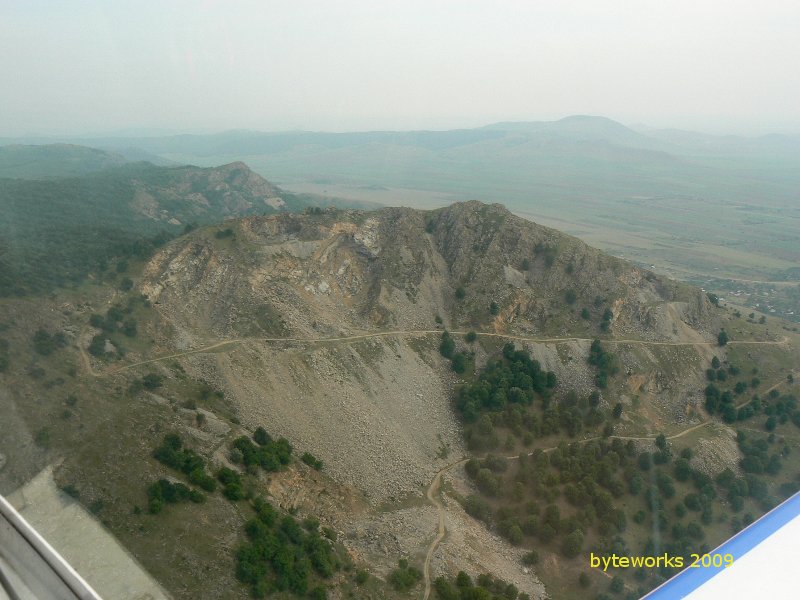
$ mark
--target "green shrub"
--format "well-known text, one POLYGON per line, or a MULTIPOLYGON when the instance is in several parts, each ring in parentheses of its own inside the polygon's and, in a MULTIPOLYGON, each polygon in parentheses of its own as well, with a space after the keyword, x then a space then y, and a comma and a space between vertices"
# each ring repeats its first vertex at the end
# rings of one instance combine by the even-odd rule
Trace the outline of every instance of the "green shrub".
MULTIPOLYGON (((286 592, 299 596, 307 595, 312 570, 320 577, 328 579, 341 567, 330 543, 319 536, 315 530, 307 532, 289 515, 277 519, 277 511, 265 500, 256 497, 251 504, 257 516, 244 525, 248 541, 239 547, 236 553, 236 575, 239 580, 251 587, 251 593, 256 597, 286 592)), ((325 586, 318 585, 311 590, 312 598, 325 598, 325 586)))
POLYGON ((58 332, 52 335, 43 328, 39 328, 35 333, 33 337, 33 343, 35 351, 40 354, 46 356, 51 354, 58 349, 67 345, 67 341, 65 336, 62 332, 58 332))
POLYGON ((147 493, 149 502, 148 509, 151 514, 157 514, 163 510, 165 504, 172 504, 190 501, 196 503, 201 503, 205 501, 205 496, 201 493, 188 487, 181 483, 173 483, 165 479, 161 479, 147 487, 147 493))
POLYGON ((322 470, 323 462, 315 457, 309 452, 305 452, 301 457, 301 460, 306 464, 316 470, 322 470))
POLYGON ((452 360, 451 367, 453 371, 459 374, 463 374, 467 370, 469 362, 466 354, 462 352, 458 352, 453 355, 452 360))
POLYGON ((398 561, 398 567, 389 574, 389 581, 395 590, 403 592, 409 591, 422 577, 422 573, 416 568, 409 565, 407 560, 403 559, 398 561))
POLYGON ((255 431, 253 435, 253 438, 256 443, 262 446, 264 446, 268 444, 272 441, 271 437, 268 433, 263 427, 259 426, 255 431))
POLYGON ((441 341, 439 349, 441 355, 451 360, 455 351, 455 343, 448 331, 445 330, 442 334, 441 341))
POLYGON ((539 560, 540 560, 538 552, 535 550, 531 550, 524 555, 522 559, 523 564, 530 566, 538 564, 539 560))
POLYGON ((155 373, 151 373, 146 375, 142 379, 142 383, 144 388, 151 391, 162 387, 163 383, 163 376, 155 373))
POLYGON ((232 448, 240 450, 242 457, 242 462, 246 467, 259 466, 267 472, 273 472, 283 469, 290 461, 293 448, 285 438, 281 438, 267 442, 263 445, 255 445, 248 437, 242 436, 233 441, 232 448))

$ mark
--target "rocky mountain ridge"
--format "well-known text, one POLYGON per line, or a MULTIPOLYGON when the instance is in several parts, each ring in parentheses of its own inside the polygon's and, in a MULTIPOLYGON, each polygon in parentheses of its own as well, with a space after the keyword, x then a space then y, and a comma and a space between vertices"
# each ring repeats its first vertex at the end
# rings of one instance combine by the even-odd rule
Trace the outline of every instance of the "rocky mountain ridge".
MULTIPOLYGON (((600 252, 571 237, 512 215, 503 206, 469 202, 430 212, 394 207, 371 212, 329 210, 246 218, 196 231, 167 245, 145 266, 139 288, 171 325, 162 345, 186 353, 229 339, 238 349, 224 355, 188 355, 186 369, 226 390, 241 411, 243 423, 260 419, 321 456, 330 456, 330 470, 345 483, 368 491, 372 499, 414 492, 440 463, 432 459, 441 443, 460 449, 461 445, 447 396, 454 376, 429 354, 438 344, 435 330, 446 328, 531 337, 528 347, 540 363, 576 389, 590 393, 593 377, 584 359, 592 337, 623 338, 661 342, 710 340, 717 324, 703 292, 668 280, 600 252), (383 469, 379 456, 391 456, 392 469, 383 469), (535 343, 535 339, 560 339, 562 344, 535 343), (424 414, 426 426, 413 425, 424 414)), ((686 396, 703 370, 696 353, 681 384, 658 373, 658 357, 636 347, 625 359, 651 372, 651 386, 670 416, 685 414, 686 396)), ((476 365, 487 359, 487 353, 476 346, 476 365)))
POLYGON ((133 254, 139 257, 149 256, 149 248, 195 226, 219 222, 235 217, 301 209, 309 200, 304 197, 285 193, 239 162, 212 168, 186 167, 161 167, 141 162, 121 164, 78 177, 35 179, 0 179, 0 295, 21 294, 49 289, 80 281, 90 273, 103 271, 113 259, 122 259, 133 254))
MULTIPOLYGON (((432 327, 437 315, 450 327, 476 327, 545 335, 599 335, 604 313, 608 332, 668 340, 676 336, 663 322, 675 309, 689 326, 708 329, 709 302, 703 293, 599 252, 574 238, 515 216, 501 206, 468 201, 430 212, 396 207, 370 212, 328 210, 314 215, 283 214, 270 217, 249 217, 224 225, 232 230, 230 239, 223 243, 208 230, 198 232, 174 242, 157 254, 145 269, 143 291, 166 307, 175 302, 197 309, 183 312, 187 318, 208 317, 207 329, 223 336, 248 329, 247 309, 260 306, 283 317, 286 336, 312 335, 326 328, 335 331, 381 328, 406 329, 432 327)), ((276 325, 264 333, 279 333, 276 325)))
MULTIPOLYGON (((369 570, 377 598, 399 600, 387 579, 401 557, 417 563, 428 555, 431 576, 490 571, 536 597, 559 596, 553 573, 583 567, 552 554, 533 569, 522 562, 529 545, 515 545, 468 514, 461 501, 478 492, 464 462, 477 454, 456 404, 458 386, 469 383, 511 343, 529 353, 554 382, 547 398, 551 412, 592 400, 613 427, 613 437, 647 451, 658 432, 698 447, 692 463, 712 476, 725 467, 737 469, 738 452, 732 428, 703 409, 703 392, 713 357, 763 381, 763 394, 787 381, 788 338, 712 303, 702 290, 674 282, 592 248, 576 239, 515 216, 501 206, 468 201, 430 212, 394 207, 371 212, 317 208, 232 219, 193 230, 164 244, 145 262, 58 296, 1 300, 8 316, 4 336, 25 360, 11 360, 1 405, 21 432, 0 447, 7 460, 4 475, 24 482, 27 468, 65 458, 55 473, 58 485, 79 491, 86 507, 105 505, 102 518, 155 577, 178 598, 245 598, 249 591, 235 581, 234 554, 247 516, 245 506, 216 494, 204 505, 176 508, 156 517, 140 509, 146 498, 143 482, 174 475, 152 457, 167 432, 178 432, 215 472, 223 466, 241 472, 250 490, 301 518, 312 515, 334 531, 357 567, 369 570), (291 442, 297 457, 312 454, 277 473, 253 473, 234 459, 230 442, 259 428, 291 442), (456 350, 469 356, 468 371, 459 375, 439 350, 443 329, 449 329, 456 350), (601 388, 591 346, 597 337, 619 367, 601 388), (718 348, 716 335, 723 326, 731 335, 730 345, 718 348), (441 518, 448 533, 437 548, 432 544, 441 518), (41 337, 59 346, 49 354, 40 353, 41 337)), ((509 458, 571 442, 589 443, 604 434, 599 424, 589 425, 578 435, 538 430, 529 441, 498 437, 493 452, 509 458)), ((223 194, 227 182, 261 187, 236 165, 204 175, 203 183, 223 194)), ((531 409, 544 416, 544 396, 531 409)), ((332 598, 349 597, 332 588, 332 598)))

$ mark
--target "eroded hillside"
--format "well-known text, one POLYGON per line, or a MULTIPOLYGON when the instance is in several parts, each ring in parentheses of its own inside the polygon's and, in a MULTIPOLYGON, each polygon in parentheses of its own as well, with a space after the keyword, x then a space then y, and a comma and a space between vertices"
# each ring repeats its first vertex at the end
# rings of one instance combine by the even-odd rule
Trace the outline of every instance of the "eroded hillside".
MULTIPOLYGON (((132 291, 101 285, 73 292, 59 303, 7 301, 9 339, 16 345, 57 339, 47 356, 35 349, 26 363, 12 363, 8 374, 18 385, 6 388, 10 416, 24 424, 19 446, 2 449, 17 484, 35 471, 16 466, 35 457, 36 466, 67 457, 55 473, 59 483, 81 489, 81 503, 97 508, 117 536, 176 597, 242 597, 232 574, 243 511, 218 495, 199 507, 175 508, 168 516, 140 514, 144 481, 165 473, 151 453, 166 431, 177 431, 214 468, 242 469, 231 457, 230 440, 260 426, 323 461, 322 473, 297 462, 274 474, 243 471, 251 494, 264 494, 283 509, 315 518, 334 530, 356 567, 368 569, 384 587, 399 557, 429 569, 428 584, 437 576, 489 570, 537 598, 548 592, 538 577, 542 572, 553 597, 564 597, 560 572, 572 575, 576 559, 562 564, 555 553, 533 570, 522 562, 526 545, 513 545, 464 511, 464 499, 477 491, 464 464, 475 453, 453 400, 457 385, 473 382, 482 368, 508 352, 507 342, 527 351, 548 379, 545 398, 555 410, 595 397, 597 415, 620 407, 609 435, 644 449, 662 431, 679 441, 700 439, 693 466, 713 474, 736 467, 739 454, 731 429, 703 412, 703 392, 711 359, 755 368, 765 383, 786 375, 796 358, 793 333, 784 336, 712 304, 704 293, 607 256, 573 238, 514 216, 500 206, 469 202, 430 212, 394 208, 371 212, 323 210, 250 217, 196 230, 168 243, 135 273, 132 291), (596 337, 620 367, 599 390, 597 367, 590 363, 596 337), (455 337, 454 349, 468 357, 469 370, 459 374, 439 350, 445 328, 455 337), (193 583, 205 570, 214 574, 214 584, 203 590, 193 583), (717 334, 724 327, 732 337, 727 347, 718 347, 717 334), (47 446, 38 438, 49 430, 47 446)), ((600 436, 603 424, 593 423, 569 436, 559 430, 499 439, 491 449, 513 458, 536 450, 553 451, 564 439, 589 441, 600 436)), ((336 595, 353 583, 344 573, 330 581, 336 595)), ((395 598, 394 593, 371 588, 371 598, 395 598)), ((487 425, 505 433, 502 415, 487 425)))
POLYGON ((227 231, 202 231, 171 245, 155 257, 145 271, 142 290, 170 311, 177 300, 193 308, 182 313, 218 335, 274 330, 288 336, 379 327, 404 329, 429 327, 437 314, 448 327, 484 326, 493 330, 543 335, 595 335, 604 319, 609 323, 603 330, 615 335, 638 334, 652 340, 684 339, 687 325, 703 334, 712 326, 706 297, 698 290, 665 279, 594 250, 578 240, 514 216, 501 206, 470 202, 431 212, 387 208, 373 213, 329 211, 318 214, 244 218, 227 231))
MULTIPOLYGON (((542 343, 531 346, 538 361, 580 390, 591 388, 591 377, 584 359, 591 338, 629 339, 638 343, 620 348, 631 368, 657 384, 644 387, 657 395, 663 416, 672 418, 686 412, 685 397, 701 375, 718 325, 705 294, 602 254, 573 238, 513 216, 501 206, 468 202, 430 213, 405 209, 387 209, 373 213, 330 211, 319 214, 245 218, 220 230, 200 230, 164 248, 145 268, 141 288, 175 328, 174 338, 164 342, 184 351, 220 340, 251 341, 240 353, 216 360, 232 362, 222 366, 231 384, 256 408, 262 395, 315 397, 339 385, 351 386, 338 395, 351 397, 363 388, 368 396, 409 395, 400 406, 414 406, 414 398, 447 396, 449 383, 429 388, 436 379, 424 359, 404 351, 417 332, 448 328, 562 341, 560 345, 542 343), (262 343, 262 338, 325 339, 354 338, 343 356, 336 347, 309 349, 301 345, 289 351, 276 342, 262 343), (357 335, 394 331, 404 334, 394 339, 378 336, 359 341, 357 335), (683 378, 663 375, 668 364, 689 370, 683 378), (375 375, 383 391, 371 390, 365 374, 375 375)), ((441 422, 441 435, 451 431, 451 423, 441 422)))

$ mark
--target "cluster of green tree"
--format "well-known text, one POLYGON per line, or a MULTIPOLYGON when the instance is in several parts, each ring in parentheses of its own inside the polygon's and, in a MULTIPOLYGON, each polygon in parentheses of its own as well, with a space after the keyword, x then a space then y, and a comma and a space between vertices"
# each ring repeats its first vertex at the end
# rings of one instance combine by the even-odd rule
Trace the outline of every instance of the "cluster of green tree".
MULTIPOLYGON (((121 257, 143 259, 150 257, 154 251, 174 237, 172 233, 161 232, 154 235, 120 225, 105 226, 92 219, 87 221, 76 223, 70 221, 32 224, 12 230, 0 225, 0 240, 14 240, 13 244, 7 241, 0 242, 0 297, 45 293, 60 287, 67 287, 79 284, 91 273, 104 274, 112 261, 121 257)), ((59 212, 57 208, 48 208, 44 213, 59 212)), ((18 224, 12 220, 7 223, 10 228, 18 224)), ((0 190, 6 182, 0 179, 0 190)))
MULTIPOLYGON (((766 316, 762 315, 756 322, 755 312, 751 312, 747 317, 747 321, 751 323, 755 323, 764 324, 766 323, 766 316)), ((740 311, 736 310, 734 314, 738 319, 742 316, 740 311)))
POLYGON ((193 450, 184 447, 180 436, 174 433, 165 435, 161 445, 154 450, 153 457, 163 464, 187 475, 190 482, 209 492, 213 492, 216 488, 216 482, 205 470, 206 464, 205 460, 193 450))
POLYGON ((549 398, 552 390, 557 384, 555 373, 542 370, 540 364, 531 358, 527 351, 517 351, 512 343, 504 346, 502 359, 490 360, 476 381, 462 386, 458 389, 456 405, 467 423, 474 423, 484 411, 502 411, 510 404, 531 405, 536 395, 549 398))
POLYGON ((615 499, 640 490, 644 480, 637 473, 634 443, 623 444, 618 438, 609 442, 600 440, 583 444, 562 444, 550 454, 537 449, 530 455, 522 454, 514 461, 490 456, 483 460, 471 459, 465 466, 466 472, 475 482, 482 494, 499 499, 501 505, 493 512, 487 502, 473 495, 465 500, 465 509, 469 514, 494 525, 497 531, 513 544, 521 544, 526 538, 534 537, 544 544, 556 543, 563 555, 569 558, 576 556, 582 549, 586 533, 593 527, 603 536, 625 531, 627 521, 624 511, 615 507, 615 499), (555 499, 562 495, 576 510, 573 515, 563 517, 555 499), (533 496, 547 503, 543 510, 533 496), (511 462, 517 467, 512 471, 511 462))
MULTIPOLYGON (((751 442, 739 431, 737 437, 741 451, 746 455, 741 464, 746 475, 738 478, 731 469, 725 469, 714 480, 706 474, 690 468, 688 464, 691 452, 685 449, 674 463, 674 474, 677 481, 689 481, 695 490, 686 494, 674 507, 672 512, 677 519, 670 525, 670 517, 666 509, 666 501, 673 496, 662 488, 646 497, 652 509, 654 525, 670 535, 662 535, 660 541, 650 539, 642 552, 658 554, 665 551, 672 555, 682 555, 686 565, 692 553, 705 553, 710 548, 705 542, 706 533, 702 525, 710 525, 714 519, 714 508, 719 505, 720 497, 724 494, 730 507, 721 511, 726 517, 730 510, 737 514, 743 510, 746 498, 753 498, 765 512, 775 506, 778 501, 770 492, 770 485, 768 481, 748 471, 753 468, 757 470, 771 465, 772 475, 781 469, 778 453, 768 457, 767 448, 768 442, 762 439, 751 442), (686 514, 699 513, 700 523, 694 520, 685 523, 681 520, 686 514)), ((729 520, 734 533, 754 520, 752 514, 746 513, 741 517, 735 516, 729 520)), ((780 485, 780 494, 787 497, 797 491, 798 483, 780 485)), ((673 569, 661 568, 661 576, 667 577, 674 573, 673 569)), ((644 515, 638 514, 633 517, 636 522, 644 522, 644 515)), ((784 452, 779 454, 785 459, 788 454, 788 446, 784 446, 784 452)))
MULTIPOLYGON (((613 313, 610 308, 606 307, 602 314, 599 328, 604 332, 608 332, 613 318, 613 313)), ((593 307, 597 312, 602 307, 605 301, 601 296, 596 296, 593 302, 593 307)), ((589 321, 592 317, 592 313, 589 307, 584 307, 581 311, 580 315, 582 319, 589 321)))
POLYGON ((88 352, 97 358, 106 356, 106 338, 101 334, 97 334, 93 336, 93 337, 88 347, 88 352))
POLYGON ((137 321, 132 315, 137 305, 141 304, 146 307, 150 306, 149 300, 143 295, 131 295, 125 305, 119 304, 114 304, 106 311, 106 315, 92 314, 89 319, 89 324, 94 327, 101 329, 104 333, 109 334, 120 332, 129 337, 135 337, 137 333, 137 321))
POLYGON ((451 367, 457 373, 461 374, 472 368, 473 354, 461 351, 456 352, 456 344, 449 332, 445 330, 442 334, 439 350, 442 356, 451 360, 451 367))
POLYGON ((517 587, 489 574, 482 574, 477 577, 477 581, 473 583, 469 575, 461 570, 456 577, 451 579, 439 576, 433 584, 439 600, 530 600, 530 596, 526 593, 520 593, 517 587))
POLYGON ((704 390, 706 411, 711 415, 719 414, 727 424, 746 420, 763 412, 767 417, 764 426, 767 431, 773 431, 778 424, 783 424, 790 420, 800 427, 800 412, 797 408, 797 399, 791 394, 782 396, 774 388, 765 399, 753 394, 749 402, 737 406, 735 399, 749 389, 755 390, 761 383, 757 377, 752 377, 749 381, 745 379, 733 380, 741 374, 740 368, 732 365, 725 369, 721 367, 718 359, 714 356, 711 368, 705 372, 710 382, 704 390), (718 383, 729 389, 722 389, 718 383))
MULTIPOLYGON (((658 534, 645 541, 641 554, 658 555, 664 552, 689 559, 691 553, 707 551, 705 527, 714 522, 715 516, 727 513, 720 505, 724 496, 734 513, 741 512, 748 497, 767 510, 778 503, 767 481, 757 473, 776 474, 788 455, 788 445, 782 443, 780 451, 768 453, 768 440, 749 441, 740 432, 739 442, 744 458, 741 466, 746 476, 738 477, 726 470, 715 480, 690 465, 692 450, 685 447, 676 458, 664 435, 656 437, 654 450, 637 452, 634 442, 614 438, 567 444, 563 442, 551 452, 539 450, 511 459, 490 455, 482 459, 472 458, 465 465, 466 473, 475 483, 481 495, 470 495, 462 501, 468 514, 487 523, 512 544, 523 545, 534 539, 537 547, 559 553, 566 558, 578 557, 591 537, 594 552, 627 554, 629 520, 658 534), (645 510, 625 509, 643 502, 645 510), (633 496, 642 499, 632 503, 633 496)), ((730 520, 734 531, 753 521, 752 514, 730 520)), ((792 495, 800 483, 780 485, 779 496, 792 495)), ((540 557, 536 551, 526 554, 526 561, 532 565, 540 557)), ((674 571, 664 568, 659 574, 668 578, 674 571)), ((643 580, 649 575, 642 572, 636 575, 643 580)))
POLYGON ((141 378, 135 379, 130 385, 128 390, 130 394, 134 395, 143 390, 153 391, 163 386, 163 381, 164 379, 162 375, 155 373, 149 373, 141 378))
POLYGON ((795 425, 800 428, 800 410, 797 409, 798 403, 796 397, 792 394, 780 395, 777 389, 773 389, 764 402, 766 404, 763 409, 764 414, 768 417, 764 424, 764 428, 771 433, 778 424, 785 424, 790 418, 795 425))
POLYGON ((161 479, 147 487, 148 505, 148 511, 152 514, 157 514, 161 512, 166 504, 171 504, 190 501, 196 503, 200 503, 205 502, 206 498, 202 493, 187 486, 181 483, 173 483, 165 479, 161 479))
POLYGON ((9 350, 10 346, 8 341, 4 338, 0 338, 0 373, 5 372, 10 365, 10 355, 9 350))
POLYGON ((309 452, 304 452, 300 459, 306 464, 316 470, 322 470, 323 466, 323 462, 315 457, 314 455, 309 452))
POLYGON ((317 600, 327 598, 324 586, 320 585, 311 589, 313 573, 324 580, 329 578, 342 567, 331 543, 319 534, 317 519, 306 519, 302 525, 289 515, 281 516, 269 502, 256 497, 251 503, 256 516, 245 524, 245 530, 248 540, 237 551, 236 575, 239 580, 250 586, 254 597, 263 598, 279 592, 289 592, 298 596, 308 596, 317 600))
POLYGON ((217 473, 217 478, 223 487, 223 495, 231 501, 238 501, 244 499, 247 495, 244 490, 242 479, 239 473, 227 467, 222 466, 217 473))
POLYGON ((233 238, 235 234, 232 228, 227 228, 216 231, 215 238, 220 239, 233 238))
MULTIPOLYGON (((608 332, 613 318, 613 313, 610 308, 606 308, 602 314, 600 325, 601 331, 608 332)), ((584 307, 581 311, 580 315, 582 319, 589 321, 592 317, 591 311, 588 307, 584 307)), ((600 305, 602 305, 602 299, 596 298, 596 304, 599 300, 600 305)))
POLYGON ((32 341, 34 349, 37 353, 46 356, 51 354, 58 349, 66 346, 67 342, 65 334, 61 331, 52 334, 45 329, 39 328, 34 334, 32 341))
MULTIPOLYGON (((781 439, 773 450, 774 434, 759 440, 749 440, 739 433, 743 477, 727 471, 715 479, 691 466, 692 450, 686 447, 676 455, 663 433, 655 438, 653 448, 638 451, 634 442, 615 438, 607 428, 607 437, 569 444, 563 442, 551 451, 535 450, 512 459, 493 455, 468 460, 464 469, 479 492, 462 499, 466 513, 486 523, 513 544, 528 545, 558 553, 568 559, 579 555, 588 544, 597 553, 658 555, 666 551, 688 561, 692 552, 708 551, 706 527, 727 517, 734 532, 754 519, 743 508, 753 501, 765 511, 800 487, 799 480, 777 486, 768 480, 779 473, 790 449, 781 439), (657 532, 630 552, 627 545, 649 531, 657 532)), ((585 419, 592 414, 598 425, 604 418, 598 409, 600 396, 596 391, 587 399, 570 392, 553 408, 546 392, 542 395, 542 419, 533 419, 523 403, 509 402, 512 384, 519 371, 508 364, 514 358, 510 350, 499 364, 488 363, 484 373, 493 373, 486 381, 501 380, 507 397, 503 410, 479 411, 477 418, 464 432, 470 448, 495 447, 500 439, 493 427, 502 426, 518 431, 543 433, 569 427, 572 410, 585 419), (494 436, 491 444, 476 444, 476 439, 484 442, 494 436)), ((757 410, 770 411, 776 422, 794 418, 795 399, 771 391, 769 401, 757 401, 757 410)), ((674 573, 664 567, 653 580, 650 573, 643 571, 635 573, 642 591, 674 573)), ((609 364, 601 345, 593 348, 593 363, 609 364)), ((539 553, 533 550, 524 556, 529 565, 539 561, 539 553)), ((464 385, 459 394, 470 392, 477 383, 464 385)), ((492 385, 482 392, 490 400, 495 389, 492 385)), ((622 412, 620 404, 612 411, 616 417, 622 412)))
POLYGON ((546 268, 552 267, 558 254, 557 248, 551 245, 540 242, 534 246, 534 253, 536 257, 542 256, 546 268))
MULTIPOLYGON (((675 477, 680 481, 691 480, 696 490, 685 495, 682 502, 675 507, 676 516, 682 517, 686 510, 700 513, 701 522, 706 525, 712 523, 714 500, 724 492, 731 510, 735 513, 743 511, 745 498, 751 498, 758 503, 765 512, 777 504, 776 498, 769 492, 770 488, 769 482, 755 473, 777 474, 781 468, 781 457, 785 459, 788 455, 789 447, 784 444, 781 453, 768 454, 768 441, 763 439, 750 441, 741 430, 737 435, 737 440, 744 457, 741 462, 742 470, 746 473, 744 477, 737 477, 729 468, 723 471, 715 478, 716 487, 709 476, 703 473, 689 468, 687 463, 682 463, 680 458, 675 465, 675 477)), ((683 548, 682 555, 687 558, 696 542, 704 539, 705 534, 702 527, 695 522, 690 522, 685 527, 679 523, 674 525, 671 531, 674 543, 683 548)), ((734 532, 753 521, 753 516, 747 512, 742 518, 736 517, 731 520, 731 526, 734 532)), ((785 496, 791 495, 797 489, 796 485, 780 486, 780 493, 785 496)), ((668 551, 674 550, 668 547, 668 551)))
POLYGON ((406 559, 400 559, 398 562, 398 567, 391 572, 389 576, 389 582, 395 590, 405 592, 413 588, 422 577, 421 571, 415 567, 410 565, 406 559))
MULTIPOLYGON (((511 343, 504 347, 502 359, 488 361, 478 380, 458 387, 456 398, 456 405, 466 423, 465 436, 469 448, 473 450, 493 450, 501 445, 499 428, 506 428, 509 434, 504 443, 505 450, 514 450, 519 439, 526 448, 538 438, 564 432, 572 438, 584 430, 594 430, 605 422, 603 435, 608 436, 613 433, 613 425, 599 408, 600 394, 595 391, 587 397, 579 398, 574 391, 569 391, 559 403, 551 403, 552 392, 557 383, 554 373, 542 370, 537 361, 531 359, 527 352, 515 350, 511 343), (533 403, 538 396, 540 402, 533 403)), ((614 409, 614 416, 620 417, 622 408, 621 404, 614 409)))
POLYGON ((610 308, 606 308, 603 313, 600 325, 600 329, 604 332, 608 332, 610 328, 611 322, 613 318, 613 313, 610 308))
POLYGON ((263 427, 258 427, 254 433, 253 437, 255 444, 246 435, 233 440, 231 457, 234 462, 240 462, 249 468, 259 466, 268 472, 278 471, 290 462, 293 449, 289 442, 284 437, 274 441, 263 427))
MULTIPOLYGON (((150 303, 146 296, 138 294, 131 294, 125 304, 118 303, 111 306, 106 312, 105 316, 96 313, 89 316, 89 324, 93 327, 100 329, 101 333, 94 335, 87 350, 94 356, 99 357, 105 356, 105 340, 117 333, 121 333, 130 338, 136 337, 138 333, 138 322, 133 314, 137 306, 149 307, 150 303)), ((123 353, 119 340, 115 343, 119 353, 123 353)))
MULTIPOLYGON (((727 377, 727 372, 722 367, 721 362, 717 356, 714 356, 711 361, 711 368, 706 371, 707 379, 712 382, 718 379, 723 382, 727 377)), ((734 368, 738 373, 738 368, 733 367, 734 368)))
POLYGON ((740 431, 737 434, 737 440, 738 446, 743 455, 739 463, 742 470, 746 473, 757 475, 763 474, 776 475, 780 472, 782 465, 782 458, 785 459, 788 455, 790 450, 789 446, 784 445, 782 451, 769 454, 770 446, 768 439, 763 438, 754 440, 749 440, 744 432, 740 431))
POLYGON ((616 355, 605 350, 600 340, 596 339, 591 343, 589 355, 587 359, 589 364, 596 367, 597 372, 595 378, 595 383, 599 389, 605 389, 608 384, 608 379, 619 372, 619 362, 616 355))

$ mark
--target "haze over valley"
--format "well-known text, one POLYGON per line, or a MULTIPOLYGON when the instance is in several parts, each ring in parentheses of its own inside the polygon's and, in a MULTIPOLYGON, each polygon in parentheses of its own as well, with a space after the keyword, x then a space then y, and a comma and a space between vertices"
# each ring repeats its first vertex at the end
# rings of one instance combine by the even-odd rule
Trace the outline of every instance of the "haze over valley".
POLYGON ((680 557, 706 554, 800 491, 800 122, 798 81, 785 66, 797 62, 797 6, 682 2, 404 3, 395 7, 355 2, 109 4, 88 0, 69 7, 45 0, 0 8, 0 72, 5 82, 0 120, 0 495, 0 597, 66 596, 74 578, 60 576, 50 553, 21 534, 24 519, 106 600, 326 599, 419 600, 639 599, 682 571, 678 565, 596 568, 590 556, 680 557))

